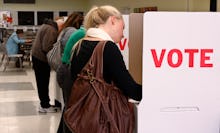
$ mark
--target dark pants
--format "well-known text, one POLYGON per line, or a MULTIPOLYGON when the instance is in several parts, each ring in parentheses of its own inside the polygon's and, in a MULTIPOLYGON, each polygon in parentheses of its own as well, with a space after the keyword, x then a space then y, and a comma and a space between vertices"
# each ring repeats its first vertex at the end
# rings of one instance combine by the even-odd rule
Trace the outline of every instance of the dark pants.
POLYGON ((71 132, 67 126, 64 121, 63 114, 65 110, 65 106, 69 98, 71 91, 73 83, 73 79, 71 77, 71 72, 69 66, 65 64, 61 64, 58 68, 57 73, 57 80, 59 85, 62 89, 63 96, 64 100, 64 105, 65 103, 61 118, 59 126, 57 133, 71 133, 71 132))
MULTIPOLYGON (((58 133, 72 133, 67 126, 64 121, 63 115, 64 111, 63 110, 61 118, 57 132, 58 133)), ((65 111, 65 106, 64 109, 65 111)))
POLYGON ((66 104, 70 96, 71 91, 73 83, 73 80, 71 74, 70 66, 66 64, 61 64, 58 68, 56 73, 58 85, 61 87, 59 88, 62 88, 63 97, 64 99, 64 103, 66 104))
POLYGON ((32 55, 33 67, 35 74, 37 86, 39 99, 40 99, 40 103, 41 107, 46 108, 50 107, 49 89, 49 87, 50 73, 51 69, 48 63, 46 62, 44 62, 38 59, 33 56, 32 55))

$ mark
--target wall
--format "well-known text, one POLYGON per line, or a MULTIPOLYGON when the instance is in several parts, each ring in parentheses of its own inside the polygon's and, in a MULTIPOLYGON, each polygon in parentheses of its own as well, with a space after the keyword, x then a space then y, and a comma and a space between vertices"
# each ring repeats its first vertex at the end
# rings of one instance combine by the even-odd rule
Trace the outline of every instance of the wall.
MULTIPOLYGON (((88 4, 87 0, 50 0, 36 0, 36 3, 34 4, 5 4, 4 5, 3 0, 1 0, 0 3, 0 10, 4 11, 4 10, 8 11, 12 11, 11 12, 13 18, 13 22, 12 25, 16 25, 18 24, 17 19, 17 11, 35 11, 35 16, 37 11, 54 11, 54 17, 58 16, 58 11, 68 11, 69 13, 73 11, 86 11, 87 8, 88 10, 88 4)), ((36 17, 35 18, 35 23, 36 25, 36 20, 37 22, 36 17)))
MULTIPOLYGON (((139 7, 157 6, 159 11, 209 11, 209 6, 210 0, 134 0, 112 0, 89 0, 89 5, 100 5, 112 3, 110 4, 117 7, 117 8, 123 12, 124 9, 130 9, 129 12, 133 12, 133 9, 139 7)), ((220 0, 217 0, 218 6, 218 10, 220 7, 220 0)))
POLYGON ((0 2, 0 9, 3 10, 12 10, 19 11, 42 10, 71 10, 84 11, 88 6, 88 0, 55 0, 36 0, 36 3, 34 4, 3 4, 3 0, 1 1, 0 2))
MULTIPOLYGON (((135 2, 132 0, 125 0, 127 1, 120 0, 120 2, 117 0, 111 0, 111 5, 115 6, 116 7, 123 12, 124 12, 123 10, 130 9, 129 12, 133 12, 134 7, 135 8, 142 7, 153 6, 157 6, 158 8, 158 10, 165 11, 181 11, 186 10, 186 2, 183 0, 165 0, 167 1, 161 0, 135 0, 135 2), (171 5, 172 2, 172 7, 171 5)), ((108 4, 109 2, 109 0, 90 0, 90 5, 99 5, 108 4)))
MULTIPOLYGON (((190 3, 190 10, 188 11, 199 11, 197 12, 205 11, 209 11, 210 5, 210 0, 191 0, 190 3)), ((216 2, 220 4, 220 0, 216 0, 219 2, 216 2)))
MULTIPOLYGON (((8 10, 12 12, 12 15, 14 19, 14 21, 12 25, 17 25, 17 11, 54 11, 54 14, 55 18, 58 14, 58 11, 68 11, 69 13, 73 11, 82 11, 86 12, 94 5, 103 5, 110 4, 118 8, 123 14, 127 14, 132 13, 134 8, 152 6, 157 6, 159 11, 209 11, 209 8, 210 0, 134 0, 82 0, 36 0, 36 4, 3 4, 3 0, 1 1, 0 2, 0 10, 8 10)), ((219 12, 220 8, 220 0, 216 0, 218 1, 217 9, 219 12)))
MULTIPOLYGON (((133 9, 139 7, 153 6, 157 6, 159 11, 209 11, 209 6, 210 0, 165 0, 167 1, 161 0, 110 0, 61 0, 45 0, 36 0, 36 4, 3 4, 3 0, 1 1, 0 2, 0 9, 3 10, 13 10, 17 11, 34 10, 68 10, 87 11, 94 5, 101 5, 110 4, 117 7, 121 11, 128 8, 130 9, 130 12, 133 12, 133 9)), ((218 10, 220 10, 220 0, 217 0, 218 6, 218 10)))

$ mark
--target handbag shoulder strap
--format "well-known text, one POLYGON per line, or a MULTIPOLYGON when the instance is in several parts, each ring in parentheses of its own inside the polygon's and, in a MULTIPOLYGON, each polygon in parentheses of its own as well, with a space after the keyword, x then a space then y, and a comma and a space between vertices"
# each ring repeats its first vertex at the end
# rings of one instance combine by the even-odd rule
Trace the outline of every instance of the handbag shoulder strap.
POLYGON ((72 49, 71 49, 71 55, 69 61, 72 61, 73 56, 75 52, 75 50, 77 53, 76 54, 78 54, 81 46, 81 42, 83 41, 83 38, 77 41, 72 47, 72 49), (76 50, 77 50, 77 51, 76 50))
POLYGON ((94 77, 102 79, 103 77, 103 54, 105 45, 107 41, 100 41, 97 45, 93 51, 92 55, 88 63, 88 65, 95 66, 95 70, 94 77))

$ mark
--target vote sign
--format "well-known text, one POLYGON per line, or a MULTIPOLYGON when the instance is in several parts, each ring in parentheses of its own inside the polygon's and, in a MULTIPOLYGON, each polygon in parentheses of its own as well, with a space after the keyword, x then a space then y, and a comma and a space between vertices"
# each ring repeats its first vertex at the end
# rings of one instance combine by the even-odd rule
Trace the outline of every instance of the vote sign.
POLYGON ((200 12, 148 12, 144 14, 143 45, 143 71, 142 75, 143 94, 143 98, 141 102, 138 106, 138 133, 215 133, 219 133, 220 129, 220 13, 200 12))

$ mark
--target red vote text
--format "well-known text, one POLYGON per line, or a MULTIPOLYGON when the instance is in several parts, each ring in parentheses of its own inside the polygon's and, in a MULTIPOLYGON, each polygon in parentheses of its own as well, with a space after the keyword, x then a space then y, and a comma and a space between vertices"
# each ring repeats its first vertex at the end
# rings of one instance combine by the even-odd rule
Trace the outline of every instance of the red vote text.
POLYGON ((118 42, 120 50, 123 51, 124 50, 126 45, 127 45, 128 41, 127 43, 127 38, 122 39, 119 43, 118 42))
POLYGON ((184 59, 185 60, 187 60, 188 66, 188 67, 193 68, 195 65, 195 56, 198 55, 199 55, 200 59, 199 67, 213 67, 213 63, 212 65, 211 60, 210 54, 213 54, 213 49, 186 49, 182 50, 178 49, 173 49, 169 50, 165 49, 160 50, 152 49, 151 50, 152 57, 156 68, 157 67, 161 67, 164 62, 164 60, 166 60, 169 66, 173 68, 181 67, 183 60, 183 58, 187 56, 184 55, 187 55, 188 57, 188 59, 184 59), (175 61, 173 58, 173 56, 176 56, 177 58, 175 61))

